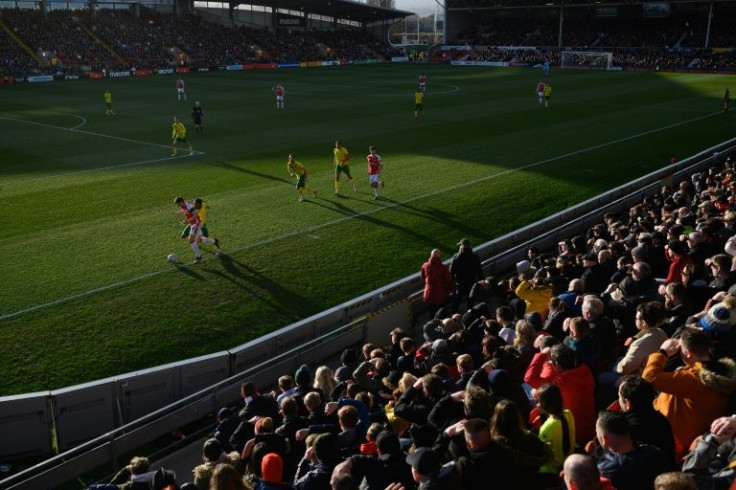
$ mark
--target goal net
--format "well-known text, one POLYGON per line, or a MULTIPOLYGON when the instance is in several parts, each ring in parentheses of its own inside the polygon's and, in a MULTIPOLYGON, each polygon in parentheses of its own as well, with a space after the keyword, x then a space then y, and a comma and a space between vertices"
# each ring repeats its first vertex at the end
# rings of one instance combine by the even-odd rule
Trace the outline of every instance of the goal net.
POLYGON ((561 68, 588 69, 601 69, 606 70, 612 68, 613 57, 612 52, 599 52, 577 51, 562 51, 561 56, 561 68))

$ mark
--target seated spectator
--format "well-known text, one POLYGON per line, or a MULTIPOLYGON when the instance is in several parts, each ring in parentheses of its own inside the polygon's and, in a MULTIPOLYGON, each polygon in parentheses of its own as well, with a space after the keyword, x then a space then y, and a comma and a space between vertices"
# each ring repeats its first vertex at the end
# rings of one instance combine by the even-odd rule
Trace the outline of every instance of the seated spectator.
POLYGON ((335 468, 335 472, 347 472, 353 477, 354 481, 361 482, 361 488, 368 490, 384 490, 390 483, 400 483, 406 488, 413 488, 413 482, 411 467, 406 461, 406 457, 401 449, 399 438, 391 432, 384 430, 377 435, 376 440, 377 455, 353 455, 335 468))
POLYGON ((394 410, 395 415, 409 422, 424 425, 428 423, 428 417, 432 408, 444 395, 444 385, 441 379, 435 375, 429 374, 417 379, 414 385, 407 389, 399 399, 395 405, 394 410))
POLYGON ((669 472, 661 474, 655 479, 654 490, 698 490, 695 480, 688 474, 677 472, 669 472))
POLYGON ((303 457, 299 463, 294 483, 294 490, 316 490, 330 487, 330 479, 334 467, 340 462, 339 451, 339 444, 335 435, 327 433, 317 435, 314 439, 311 446, 308 445, 303 457))
MULTIPOLYGON (((287 442, 288 451, 284 463, 284 474, 291 476, 295 473, 297 464, 301 455, 305 451, 304 442, 296 440, 296 433, 301 429, 307 428, 309 423, 305 418, 299 415, 296 400, 292 397, 287 397, 282 400, 281 405, 282 424, 275 430, 276 434, 285 438, 287 442)), ((320 396, 313 392, 316 397, 320 396)))
MULTIPOLYGON (((542 352, 535 357, 525 375, 525 382, 534 388, 538 388, 547 383, 552 383, 560 388, 565 408, 570 410, 574 416, 576 441, 581 446, 594 437, 595 427, 595 418, 594 395, 595 381, 589 368, 584 364, 578 364, 573 351, 567 346, 559 344, 550 348, 547 353, 542 352), (552 369, 545 377, 543 369, 549 359, 552 369)), ((562 466, 563 459, 559 459, 559 465, 562 466)))
MULTIPOLYGON (((342 382, 352 379, 352 374, 357 366, 357 357, 353 349, 344 349, 340 356, 341 364, 335 372, 336 379, 342 382)), ((325 393, 326 396, 330 396, 330 393, 325 393)))
POLYGON ((686 243, 678 240, 674 240, 669 242, 665 249, 666 258, 670 262, 668 275, 665 280, 666 285, 675 282, 680 282, 682 271, 691 261, 690 255, 688 254, 689 250, 686 243))
POLYGON ((736 274, 731 271, 732 263, 731 257, 725 254, 717 254, 706 261, 706 265, 709 266, 712 273, 713 279, 709 284, 709 287, 715 291, 728 291, 730 287, 736 283, 736 274))
POLYGON ((649 381, 660 394, 655 401, 655 408, 666 416, 672 427, 675 440, 678 460, 685 454, 691 443, 696 437, 706 431, 709 425, 715 418, 724 415, 728 399, 736 388, 736 365, 732 360, 725 358, 718 360, 712 359, 709 352, 709 340, 706 334, 702 332, 686 330, 679 339, 668 339, 662 345, 659 352, 650 355, 642 376, 645 380, 649 381), (673 372, 666 372, 664 368, 668 358, 679 352, 685 366, 673 372))
POLYGON ((227 407, 223 407, 218 411, 217 418, 218 424, 213 437, 219 441, 224 451, 228 452, 233 449, 230 444, 230 438, 240 423, 240 419, 234 416, 231 409, 227 407))
POLYGON ((453 490, 461 487, 462 484, 458 473, 454 465, 443 466, 439 455, 429 448, 422 447, 417 449, 406 457, 406 462, 412 467, 412 477, 417 484, 419 489, 453 490))
POLYGON ((509 306, 501 306, 496 311, 496 320, 500 326, 500 330, 497 336, 503 340, 508 345, 512 345, 515 337, 514 312, 509 306))
POLYGON ((111 483, 116 485, 123 490, 150 490, 150 487, 154 472, 150 470, 150 464, 148 458, 136 456, 132 458, 129 464, 123 468, 112 478, 111 483))
POLYGON ((667 285, 664 292, 665 302, 665 320, 661 328, 670 338, 677 331, 684 326, 688 317, 693 313, 692 306, 689 300, 686 296, 686 288, 682 283, 676 282, 667 285))
POLYGON ((585 363, 590 369, 592 373, 596 373, 600 362, 601 354, 601 350, 600 341, 596 335, 592 333, 589 323, 583 317, 573 317, 565 321, 568 326, 569 335, 565 339, 563 343, 572 349, 579 362, 585 363))
POLYGON ((537 394, 540 411, 545 420, 539 430, 539 439, 548 446, 548 458, 538 471, 540 488, 549 488, 559 486, 560 480, 558 476, 566 457, 573 453, 575 446, 576 432, 574 416, 569 410, 563 408, 563 397, 562 392, 558 386, 551 384, 545 384, 538 389, 537 394))
POLYGON ((512 465, 511 477, 515 488, 522 490, 535 490, 537 486, 537 474, 544 463, 548 460, 550 455, 548 446, 533 433, 527 430, 525 420, 522 416, 517 404, 512 401, 503 399, 496 404, 491 423, 490 433, 493 440, 505 447, 511 455, 512 465))
POLYGON ((284 482, 284 464, 282 458, 276 453, 268 453, 262 459, 260 476, 256 481, 254 490, 284 490, 291 489, 292 486, 284 482))
POLYGON ((581 306, 584 293, 583 283, 581 279, 577 278, 571 280, 568 287, 568 290, 558 296, 559 300, 564 304, 568 313, 572 316, 581 316, 582 314, 581 306))
POLYGON ((563 467, 564 482, 568 490, 615 490, 609 479, 600 475, 600 472, 595 462, 591 457, 580 454, 572 454, 566 458, 563 467))
POLYGON ((596 433, 598 441, 603 449, 603 454, 598 461, 598 467, 602 475, 610 479, 614 487, 629 490, 650 490, 653 486, 656 476, 671 469, 672 465, 657 447, 636 443, 631 437, 631 432, 625 415, 619 412, 609 411, 601 411, 596 424, 596 433))
POLYGON ((228 464, 220 463, 213 470, 209 486, 209 490, 252 490, 252 486, 246 483, 242 476, 237 470, 228 464))
POLYGON ((605 307, 602 300, 592 295, 585 295, 582 306, 582 316, 587 321, 591 331, 599 339, 601 348, 600 359, 601 364, 607 365, 613 362, 615 358, 615 352, 617 345, 617 339, 616 330, 614 324, 605 314, 605 307))
POLYGON ((659 412, 654 409, 653 402, 657 395, 651 384, 639 376, 623 376, 619 388, 618 403, 628 422, 633 440, 642 443, 654 446, 660 449, 674 467, 675 461, 675 446, 673 433, 669 421, 659 412))
MULTIPOLYGON (((525 302, 526 306, 525 313, 536 312, 542 314, 546 314, 547 305, 550 299, 553 295, 552 286, 545 283, 546 271, 540 269, 540 274, 531 275, 535 268, 531 268, 520 277, 521 281, 515 291, 516 295, 525 302)), ((507 340, 507 343, 512 343, 507 340)))
POLYGON ((694 448, 686 457, 683 466, 682 471, 693 478, 697 484, 698 490, 705 489, 733 488, 733 483, 736 479, 736 470, 733 465, 736 460, 736 453, 734 437, 736 436, 736 416, 717 418, 710 426, 708 434, 698 440, 694 448))
POLYGON ((503 487, 512 484, 511 455, 507 448, 492 439, 490 433, 490 428, 487 419, 473 418, 465 421, 463 425, 464 438, 467 454, 461 456, 456 460, 455 464, 465 488, 481 488, 492 481, 503 487))
POLYGON ((289 375, 279 376, 278 382, 279 394, 272 392, 272 396, 276 398, 277 403, 281 404, 281 402, 285 397, 293 395, 296 390, 296 386, 293 377, 289 375))
POLYGON ((221 463, 226 463, 239 470, 242 476, 243 468, 242 461, 239 454, 235 451, 229 453, 225 453, 220 442, 216 439, 212 438, 205 441, 202 451, 203 464, 198 466, 193 469, 193 482, 197 490, 208 490, 210 481, 215 467, 221 463))

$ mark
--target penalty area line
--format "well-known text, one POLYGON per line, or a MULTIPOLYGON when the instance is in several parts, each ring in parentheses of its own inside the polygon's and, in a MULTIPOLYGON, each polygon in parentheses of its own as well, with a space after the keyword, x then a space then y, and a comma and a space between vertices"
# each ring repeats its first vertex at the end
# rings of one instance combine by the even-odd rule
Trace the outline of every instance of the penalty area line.
MULTIPOLYGON (((276 236, 238 248, 230 250, 228 254, 240 252, 300 235, 312 235, 315 231, 350 220, 369 215, 406 204, 456 190, 517 172, 522 171, 588 152, 617 144, 702 120, 722 113, 721 110, 716 112, 632 135, 535 162, 495 173, 481 178, 461 183, 418 196, 360 213, 356 213, 309 227, 276 236)), ((115 283, 103 286, 74 295, 57 299, 49 302, 37 305, 0 316, 0 321, 20 316, 27 313, 54 306, 131 284, 166 273, 177 271, 177 267, 169 269, 162 269, 115 283)))

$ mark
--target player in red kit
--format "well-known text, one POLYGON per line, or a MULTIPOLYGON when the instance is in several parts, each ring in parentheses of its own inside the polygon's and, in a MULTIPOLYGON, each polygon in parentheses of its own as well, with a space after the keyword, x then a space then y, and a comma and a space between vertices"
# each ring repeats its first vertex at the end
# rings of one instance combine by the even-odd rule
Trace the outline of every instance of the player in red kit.
POLYGON ((375 146, 369 146, 369 155, 367 156, 368 166, 368 170, 370 186, 374 189, 375 198, 377 201, 380 197, 379 188, 383 186, 383 181, 381 180, 382 164, 381 156, 377 154, 375 146))
POLYGON ((421 73, 419 77, 418 83, 419 89, 422 92, 426 92, 427 78, 425 74, 421 73))
POLYGON ((184 82, 180 77, 176 82, 176 86, 178 98, 179 101, 184 100, 186 101, 185 86, 184 82))
POLYGON ((539 102, 540 106, 544 104, 544 97, 545 83, 541 81, 537 84, 537 89, 536 89, 539 102))
POLYGON ((284 107, 284 101, 285 91, 283 87, 279 84, 277 84, 274 90, 275 90, 276 98, 276 108, 279 109, 283 109, 284 107))

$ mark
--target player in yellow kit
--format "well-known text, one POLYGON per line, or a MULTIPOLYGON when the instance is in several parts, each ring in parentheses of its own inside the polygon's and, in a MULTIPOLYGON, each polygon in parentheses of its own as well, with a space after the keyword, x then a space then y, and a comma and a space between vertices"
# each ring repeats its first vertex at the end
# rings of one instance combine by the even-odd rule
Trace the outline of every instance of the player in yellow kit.
POLYGON ((177 155, 177 143, 186 143, 190 152, 190 156, 194 154, 193 148, 191 144, 187 138, 187 131, 186 127, 183 123, 179 121, 177 117, 174 117, 172 127, 172 157, 177 155))
POLYGON ((104 100, 106 105, 106 115, 115 115, 115 113, 112 108, 112 95, 110 91, 106 90, 103 95, 104 100))
POLYGON ((291 176, 297 178, 296 188, 299 194, 299 200, 300 202, 304 201, 304 195, 305 191, 310 192, 314 198, 318 191, 306 185, 307 171, 305 166, 295 158, 295 154, 292 153, 288 155, 287 171, 291 176))
POLYGON ((423 117, 423 105, 425 94, 419 87, 414 95, 415 99, 415 108, 414 112, 415 118, 423 117))
POLYGON ((545 84, 544 91, 544 99, 545 107, 549 107, 549 103, 552 91, 552 88, 550 84, 545 84))
POLYGON ((342 146, 340 141, 336 141, 334 150, 333 150, 335 170, 335 189, 334 194, 338 195, 342 184, 341 181, 341 174, 344 172, 347 177, 353 184, 353 190, 357 191, 356 181, 351 175, 348 162, 349 160, 349 151, 343 146, 342 146))

